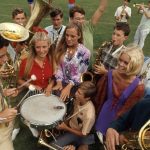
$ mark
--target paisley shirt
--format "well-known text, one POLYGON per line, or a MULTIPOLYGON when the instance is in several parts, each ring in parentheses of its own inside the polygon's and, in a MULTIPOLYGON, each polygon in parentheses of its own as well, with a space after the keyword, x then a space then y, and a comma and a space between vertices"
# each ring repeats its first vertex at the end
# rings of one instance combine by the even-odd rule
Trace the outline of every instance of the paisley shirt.
POLYGON ((65 83, 72 83, 74 85, 78 85, 80 82, 80 78, 82 73, 86 72, 89 64, 90 56, 90 52, 84 45, 80 44, 79 43, 76 51, 73 57, 71 58, 69 58, 67 51, 66 54, 65 53, 64 58, 60 65, 59 64, 58 69, 55 75, 57 81, 63 81, 65 83))

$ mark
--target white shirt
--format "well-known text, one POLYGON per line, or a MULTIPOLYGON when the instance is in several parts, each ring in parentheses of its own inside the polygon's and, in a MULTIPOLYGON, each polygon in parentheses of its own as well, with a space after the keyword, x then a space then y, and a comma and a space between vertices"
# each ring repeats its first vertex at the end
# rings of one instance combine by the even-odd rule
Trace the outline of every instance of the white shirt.
POLYGON ((54 43, 57 39, 57 43, 55 44, 58 44, 61 39, 63 34, 66 27, 67 26, 62 25, 58 30, 54 29, 53 25, 47 27, 44 29, 48 32, 48 36, 50 37, 52 43, 54 43))
MULTIPOLYGON (((121 7, 118 7, 116 11, 114 16, 116 17, 120 17, 123 9, 124 7, 124 6, 119 6, 121 7)), ((125 6, 125 8, 126 13, 127 12, 129 17, 131 17, 131 8, 127 6, 125 6)), ((127 21, 126 17, 122 17, 122 19, 118 21, 121 22, 127 22, 127 21)))

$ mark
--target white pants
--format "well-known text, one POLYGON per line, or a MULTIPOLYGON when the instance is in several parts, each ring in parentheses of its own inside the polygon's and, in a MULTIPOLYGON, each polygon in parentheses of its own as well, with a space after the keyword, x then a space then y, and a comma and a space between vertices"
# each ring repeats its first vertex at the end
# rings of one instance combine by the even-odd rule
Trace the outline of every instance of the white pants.
POLYGON ((141 50, 144 46, 144 43, 147 36, 150 32, 150 29, 143 29, 139 27, 138 27, 135 34, 134 39, 134 43, 135 43, 140 46, 141 50))

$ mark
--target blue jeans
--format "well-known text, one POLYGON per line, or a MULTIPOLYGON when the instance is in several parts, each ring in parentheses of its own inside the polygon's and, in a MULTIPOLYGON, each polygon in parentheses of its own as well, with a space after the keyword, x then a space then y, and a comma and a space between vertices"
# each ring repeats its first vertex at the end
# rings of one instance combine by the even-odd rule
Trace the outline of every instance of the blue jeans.
POLYGON ((91 134, 83 137, 79 136, 76 135, 68 132, 65 133, 57 138, 57 141, 53 141, 49 144, 56 144, 62 147, 69 144, 74 144, 72 145, 78 146, 82 144, 87 144, 87 145, 95 143, 94 136, 94 134, 91 134))

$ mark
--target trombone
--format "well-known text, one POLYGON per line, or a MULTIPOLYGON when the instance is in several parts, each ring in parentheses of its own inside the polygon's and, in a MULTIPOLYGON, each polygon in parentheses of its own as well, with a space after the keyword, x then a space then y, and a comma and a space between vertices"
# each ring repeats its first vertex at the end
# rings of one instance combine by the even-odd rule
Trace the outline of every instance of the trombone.
POLYGON ((150 7, 147 5, 145 5, 141 3, 142 4, 135 3, 134 2, 133 7, 137 7, 138 8, 142 5, 146 8, 150 7))

